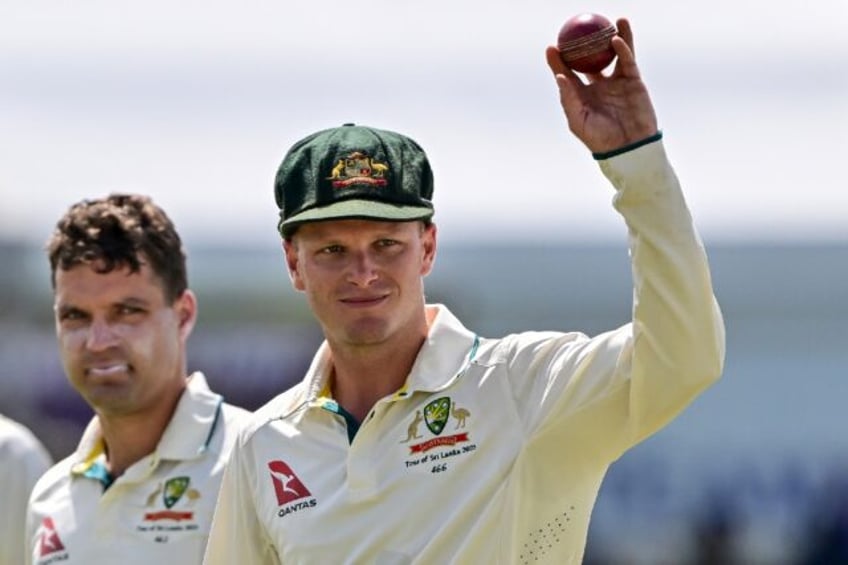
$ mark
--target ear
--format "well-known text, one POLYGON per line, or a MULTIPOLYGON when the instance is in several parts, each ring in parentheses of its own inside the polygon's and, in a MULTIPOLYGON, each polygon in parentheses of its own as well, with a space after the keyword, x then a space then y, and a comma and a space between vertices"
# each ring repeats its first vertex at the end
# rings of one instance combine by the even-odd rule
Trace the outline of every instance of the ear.
POLYGON ((302 291, 306 289, 299 271, 298 248, 296 244, 291 240, 284 240, 282 244, 284 251, 287 267, 290 279, 295 290, 302 291))
POLYGON ((180 335, 183 340, 187 340, 193 329, 196 321, 197 313, 197 302, 196 297, 192 291, 188 289, 174 302, 174 308, 178 316, 180 335))
POLYGON ((428 226, 424 227, 423 231, 421 235, 422 239, 423 256, 421 270, 421 276, 427 276, 431 271, 435 261, 437 246, 437 226, 431 222, 428 226))

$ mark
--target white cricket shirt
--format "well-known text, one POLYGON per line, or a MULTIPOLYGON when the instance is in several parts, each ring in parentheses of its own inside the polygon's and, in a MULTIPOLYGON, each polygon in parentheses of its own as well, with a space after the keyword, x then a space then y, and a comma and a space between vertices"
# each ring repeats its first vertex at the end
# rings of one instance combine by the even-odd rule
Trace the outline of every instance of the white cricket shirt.
POLYGON ((262 407, 239 437, 223 481, 205 560, 208 565, 299 564, 579 564, 582 559, 591 512, 608 466, 626 450, 670 421, 700 392, 719 377, 724 359, 724 327, 712 291, 706 257, 661 143, 656 142, 600 163, 618 191, 613 203, 629 225, 634 284, 633 322, 592 339, 580 333, 528 332, 497 339, 478 338, 441 305, 437 315, 403 389, 377 403, 350 440, 351 424, 327 393, 328 351, 323 345, 303 381, 262 407))
POLYGON ((34 487, 27 515, 27 564, 47 565, 54 563, 86 565, 112 563, 123 565, 163 565, 171 563, 185 565, 201 562, 223 469, 240 425, 248 411, 223 403, 221 396, 210 391, 202 374, 194 372, 154 452, 137 461, 112 483, 105 470, 104 446, 97 418, 88 425, 75 452, 49 470, 34 487))
POLYGON ((19 423, 0 415, 0 501, 0 565, 20 565, 24 559, 24 536, 27 501, 30 493, 37 480, 52 465, 51 457, 45 448, 29 429, 19 423))

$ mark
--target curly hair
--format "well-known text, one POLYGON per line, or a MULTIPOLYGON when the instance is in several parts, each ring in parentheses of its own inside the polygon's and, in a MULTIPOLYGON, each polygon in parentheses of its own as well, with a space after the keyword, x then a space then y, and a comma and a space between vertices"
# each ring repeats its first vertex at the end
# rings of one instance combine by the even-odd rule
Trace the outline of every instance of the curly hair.
POLYGON ((180 238, 172 222, 162 209, 147 196, 135 194, 112 194, 104 198, 81 201, 71 206, 58 222, 46 246, 51 270, 51 284, 55 287, 57 269, 68 270, 80 264, 89 265, 99 273, 109 273, 116 269, 129 268, 132 273, 139 272, 142 264, 148 264, 157 277, 161 280, 166 299, 171 303, 182 295, 188 286, 185 252, 180 238))

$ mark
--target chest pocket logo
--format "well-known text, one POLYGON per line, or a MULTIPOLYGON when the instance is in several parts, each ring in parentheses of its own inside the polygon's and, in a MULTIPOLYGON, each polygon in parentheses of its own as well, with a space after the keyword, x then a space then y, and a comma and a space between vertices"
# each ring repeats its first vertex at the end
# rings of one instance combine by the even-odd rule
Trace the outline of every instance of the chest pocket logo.
POLYGON ((165 482, 163 496, 163 501, 167 509, 172 508, 180 499, 185 494, 190 482, 190 478, 186 476, 182 476, 169 479, 165 482))
POLYGON ((442 397, 428 403, 424 409, 424 418, 427 428, 435 435, 440 435, 447 423, 450 414, 451 400, 449 397, 442 397))
MULTIPOLYGON (((456 431, 466 428, 467 421, 471 416, 471 411, 454 403, 450 397, 444 396, 427 403, 422 410, 416 410, 415 414, 407 429, 407 437, 400 443, 408 443, 410 451, 404 464, 406 468, 412 468, 422 464, 435 462, 445 458, 468 454, 476 449, 476 445, 470 443, 469 431, 456 431), (409 443, 415 440, 424 439, 417 431, 422 419, 433 436, 418 443, 409 443), (455 422, 452 429, 455 433, 443 436, 441 435, 451 419, 455 422), (432 454, 425 453, 438 448, 440 452, 432 454)), ((442 462, 433 468, 433 473, 447 470, 447 464, 442 462)))

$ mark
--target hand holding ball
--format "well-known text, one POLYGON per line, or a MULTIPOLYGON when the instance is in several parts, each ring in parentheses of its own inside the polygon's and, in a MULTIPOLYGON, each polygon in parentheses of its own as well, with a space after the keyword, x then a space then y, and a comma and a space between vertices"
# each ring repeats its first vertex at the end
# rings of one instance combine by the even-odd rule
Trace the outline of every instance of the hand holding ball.
POLYGON ((586 13, 571 17, 561 28, 558 36, 557 47, 564 64, 573 71, 584 73, 599 73, 615 59, 616 55, 611 43, 612 38, 618 33, 615 27, 604 15, 586 13))

